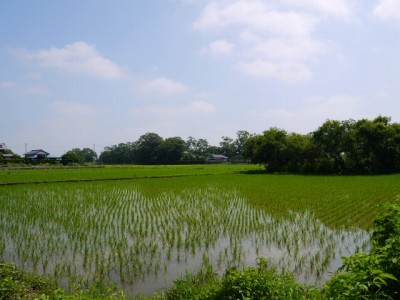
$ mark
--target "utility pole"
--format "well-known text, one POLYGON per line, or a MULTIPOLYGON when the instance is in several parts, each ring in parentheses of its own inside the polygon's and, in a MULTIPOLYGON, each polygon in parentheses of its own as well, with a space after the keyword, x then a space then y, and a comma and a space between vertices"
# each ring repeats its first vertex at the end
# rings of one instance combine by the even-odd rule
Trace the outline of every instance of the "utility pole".
MULTIPOLYGON (((93 166, 96 158, 95 157, 95 156, 93 156, 92 160, 92 164, 93 166)), ((95 144, 93 144, 93 149, 92 149, 94 153, 95 151, 95 144)))

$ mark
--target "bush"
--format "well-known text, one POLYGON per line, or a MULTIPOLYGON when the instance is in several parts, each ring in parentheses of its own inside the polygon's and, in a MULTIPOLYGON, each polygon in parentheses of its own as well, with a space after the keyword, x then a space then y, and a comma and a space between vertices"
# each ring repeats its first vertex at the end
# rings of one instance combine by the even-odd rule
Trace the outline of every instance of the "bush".
POLYGON ((22 272, 16 268, 16 266, 9 264, 0 263, 0 299, 33 299, 43 294, 54 295, 57 288, 56 284, 50 280, 40 276, 28 273, 22 272))
POLYGON ((175 286, 167 292, 167 299, 174 300, 192 299, 217 300, 242 299, 245 300, 290 299, 294 300, 299 299, 321 299, 320 291, 316 287, 298 284, 292 274, 280 274, 274 269, 269 266, 266 260, 260 258, 257 267, 249 267, 242 270, 234 269, 228 270, 224 276, 218 280, 217 276, 210 272, 202 273, 198 276, 193 276, 189 279, 181 280, 175 282, 175 286))
POLYGON ((58 288, 56 282, 46 277, 37 275, 19 270, 16 266, 12 264, 0 263, 0 300, 17 299, 24 299, 29 300, 33 299, 44 300, 50 299, 65 300, 70 299, 68 300, 111 299, 125 299, 123 292, 118 292, 115 287, 105 287, 100 281, 95 283, 87 289, 77 286, 73 290, 70 294, 60 288, 58 288))
POLYGON ((208 296, 215 289, 219 282, 219 278, 214 271, 211 265, 207 265, 201 268, 197 274, 188 273, 184 279, 174 281, 174 287, 166 291, 165 295, 166 299, 171 300, 200 299, 209 299, 208 296))
POLYGON ((320 299, 320 294, 316 287, 298 284, 292 274, 280 274, 268 265, 266 260, 261 259, 256 268, 246 268, 242 271, 236 270, 230 270, 224 277, 219 287, 210 299, 241 299, 245 300, 256 299, 262 300, 283 299, 320 299))
POLYGON ((378 255, 359 253, 344 260, 344 264, 325 286, 327 298, 332 299, 397 299, 390 290, 390 286, 396 279, 393 275, 382 270, 382 257, 378 255))
POLYGON ((389 204, 385 206, 385 211, 377 216, 374 223, 375 229, 373 236, 373 247, 370 254, 360 253, 344 259, 344 264, 325 286, 325 293, 329 299, 400 299, 400 206, 397 204, 389 204))

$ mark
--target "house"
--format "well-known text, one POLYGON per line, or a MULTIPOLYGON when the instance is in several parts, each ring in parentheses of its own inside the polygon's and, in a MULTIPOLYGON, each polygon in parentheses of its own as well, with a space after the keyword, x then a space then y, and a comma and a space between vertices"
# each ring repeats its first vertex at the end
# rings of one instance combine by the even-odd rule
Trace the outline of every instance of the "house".
POLYGON ((5 143, 0 143, 0 153, 4 153, 3 154, 7 153, 8 148, 7 147, 5 143))
POLYGON ((226 156, 221 154, 211 154, 206 157, 206 161, 209 162, 215 163, 220 162, 226 162, 230 159, 226 156))
POLYGON ((25 158, 28 159, 46 159, 49 155, 49 153, 41 149, 37 149, 39 150, 32 150, 24 154, 25 158))
POLYGON ((9 150, 5 143, 0 143, 0 156, 1 156, 6 159, 10 159, 14 158, 15 155, 11 153, 13 152, 9 150))

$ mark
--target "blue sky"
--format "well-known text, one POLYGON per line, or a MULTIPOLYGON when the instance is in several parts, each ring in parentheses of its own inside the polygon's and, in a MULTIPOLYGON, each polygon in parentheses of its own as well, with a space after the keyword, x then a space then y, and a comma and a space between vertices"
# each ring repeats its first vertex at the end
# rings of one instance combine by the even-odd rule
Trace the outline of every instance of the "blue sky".
POLYGON ((259 133, 274 126, 293 132, 306 133, 313 131, 327 119, 373 118, 379 115, 391 116, 393 122, 400 122, 400 0, 194 0, 46 1, 2 0, 0 4, 0 72, 1 130, 0 141, 19 154, 23 154, 27 143, 28 150, 41 148, 56 156, 76 147, 94 147, 99 154, 104 147, 123 142, 134 141, 147 132, 154 132, 165 138, 174 136, 204 138, 216 146, 223 136, 235 137, 237 130, 259 133))

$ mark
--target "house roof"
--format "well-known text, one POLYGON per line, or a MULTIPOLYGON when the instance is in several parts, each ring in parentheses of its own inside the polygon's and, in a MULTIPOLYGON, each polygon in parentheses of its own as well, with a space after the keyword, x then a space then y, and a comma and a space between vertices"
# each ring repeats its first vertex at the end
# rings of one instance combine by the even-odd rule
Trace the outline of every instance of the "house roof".
POLYGON ((214 159, 228 159, 228 157, 224 155, 220 154, 212 154, 208 156, 211 157, 214 159))
POLYGON ((36 149, 38 150, 31 150, 28 152, 24 154, 29 156, 33 155, 38 155, 40 154, 49 155, 49 153, 41 149, 36 149))
POLYGON ((0 150, 8 150, 8 149, 5 143, 0 143, 0 150))

